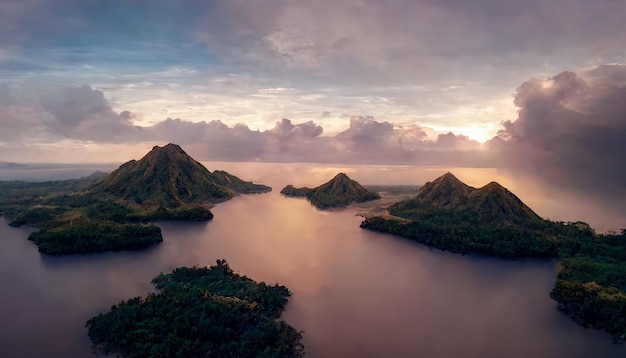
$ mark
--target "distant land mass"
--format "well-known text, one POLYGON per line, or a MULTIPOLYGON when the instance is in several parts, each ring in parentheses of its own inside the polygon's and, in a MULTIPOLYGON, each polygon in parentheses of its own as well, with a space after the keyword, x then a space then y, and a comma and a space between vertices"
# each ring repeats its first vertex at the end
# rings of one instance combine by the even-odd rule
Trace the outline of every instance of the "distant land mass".
POLYGON ((311 189, 306 187, 296 188, 291 185, 287 186, 281 190, 281 194, 292 197, 304 197, 312 204, 320 209, 343 208, 353 203, 358 203, 381 199, 380 195, 374 192, 369 191, 357 182, 351 179, 345 173, 339 173, 329 181, 317 187, 311 189))
POLYGON ((112 306, 110 311, 87 320, 88 333, 96 350, 104 354, 114 354, 121 357, 245 357, 296 358, 305 356, 301 333, 284 322, 276 320, 284 309, 291 294, 285 286, 258 283, 233 271, 225 260, 217 260, 217 264, 210 267, 181 267, 168 274, 161 274, 151 280, 157 291, 144 298, 138 297, 129 299, 112 306))
POLYGON ((401 236, 437 248, 463 254, 475 253, 506 258, 519 258, 530 257, 559 259, 559 269, 555 286, 550 295, 558 304, 558 309, 583 326, 592 327, 606 331, 612 335, 615 342, 623 342, 626 338, 626 229, 620 234, 598 234, 585 222, 555 222, 543 219, 522 202, 519 198, 496 182, 492 182, 480 188, 473 188, 463 183, 449 172, 432 182, 426 183, 413 198, 401 201, 388 207, 388 215, 367 217, 361 224, 363 228, 401 236))
POLYGON ((184 152, 179 146, 171 143, 163 147, 156 146, 140 160, 130 160, 108 175, 100 172, 78 179, 37 183, 16 181, 0 182, 0 214, 11 220, 10 224, 16 226, 27 225, 41 229, 28 237, 38 246, 40 252, 53 255, 90 253, 107 251, 136 250, 162 242, 161 230, 149 222, 156 220, 181 220, 205 221, 214 218, 209 206, 229 199, 239 194, 262 193, 272 191, 270 187, 242 180, 224 171, 211 172, 184 152))

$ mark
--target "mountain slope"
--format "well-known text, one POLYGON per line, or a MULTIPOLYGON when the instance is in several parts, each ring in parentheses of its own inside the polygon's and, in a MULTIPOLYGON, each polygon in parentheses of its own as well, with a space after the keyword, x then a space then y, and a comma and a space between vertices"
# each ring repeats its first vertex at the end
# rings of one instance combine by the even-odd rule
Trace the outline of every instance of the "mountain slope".
POLYGON ((517 224, 522 225, 535 222, 542 220, 536 213, 521 201, 518 197, 496 182, 492 182, 482 187, 472 191, 469 195, 466 209, 478 215, 479 220, 483 222, 509 224, 517 224))
POLYGON ((311 189, 307 188, 296 188, 290 185, 281 190, 281 194, 288 196, 305 196, 312 204, 321 209, 336 208, 340 208, 345 207, 354 202, 362 202, 380 199, 380 197, 377 193, 371 192, 366 189, 357 182, 351 179, 345 173, 339 173, 329 181, 317 187, 311 189))
POLYGON ((255 184, 249 181, 245 181, 225 171, 216 170, 211 173, 216 182, 221 185, 237 193, 246 194, 264 193, 272 190, 272 188, 268 186, 260 184, 255 184))
POLYGON ((177 145, 171 143, 163 147, 156 146, 139 161, 132 160, 124 164, 93 187, 93 193, 97 195, 102 194, 144 205, 156 205, 168 208, 174 208, 189 204, 202 204, 213 203, 228 200, 240 192, 265 192, 272 188, 244 181, 223 171, 212 173, 188 155, 177 145))
POLYGON ((474 188, 463 183, 450 173, 446 173, 432 182, 426 183, 420 190, 415 197, 395 204, 389 208, 389 212, 393 215, 412 220, 420 220, 425 219, 434 220, 441 223, 463 222, 475 224, 527 225, 540 222, 541 218, 536 214, 516 196, 496 182, 492 182, 480 188, 474 188))

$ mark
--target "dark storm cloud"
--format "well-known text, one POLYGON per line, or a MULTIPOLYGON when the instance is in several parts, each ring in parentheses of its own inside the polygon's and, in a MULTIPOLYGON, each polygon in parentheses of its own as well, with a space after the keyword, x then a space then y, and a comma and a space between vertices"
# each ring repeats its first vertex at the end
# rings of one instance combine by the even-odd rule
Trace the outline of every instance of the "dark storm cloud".
POLYGON ((490 146, 500 158, 500 165, 515 171, 533 175, 550 184, 572 188, 578 191, 610 200, 621 207, 626 208, 623 199, 626 194, 626 167, 624 160, 626 149, 626 65, 613 65, 602 67, 580 75, 572 72, 564 72, 545 80, 531 79, 517 89, 515 103, 519 108, 519 118, 504 123, 504 128, 490 146))

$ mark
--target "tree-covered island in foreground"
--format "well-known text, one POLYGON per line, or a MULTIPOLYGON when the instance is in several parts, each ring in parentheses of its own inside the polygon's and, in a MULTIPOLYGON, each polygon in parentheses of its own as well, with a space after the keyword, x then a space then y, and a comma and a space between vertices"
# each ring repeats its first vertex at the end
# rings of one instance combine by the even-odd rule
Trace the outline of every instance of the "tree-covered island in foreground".
POLYGON ((463 254, 475 253, 506 258, 558 258, 559 264, 556 283, 550 296, 558 302, 558 309, 583 326, 601 329, 611 334, 615 342, 623 342, 626 338, 626 233, 623 229, 621 234, 597 234, 588 224, 581 222, 567 223, 544 220, 536 214, 517 197, 505 188, 494 182, 480 188, 473 188, 463 183, 448 172, 441 177, 424 185, 414 198, 398 202, 388 208, 389 215, 368 217, 361 224, 362 228, 398 235, 432 247, 463 254))
POLYGON ((160 274, 152 280, 157 292, 144 297, 135 297, 111 307, 111 311, 89 319, 86 325, 95 350, 105 354, 115 354, 125 358, 136 357, 202 357, 279 358, 302 357, 304 353, 301 333, 282 321, 276 321, 285 307, 290 293, 285 286, 260 284, 233 271, 225 260, 218 260, 216 265, 209 267, 178 268, 169 274, 160 274))
POLYGON ((138 250, 163 241, 160 229, 149 222, 157 220, 205 221, 214 218, 209 208, 214 204, 230 199, 236 195, 268 192, 272 188, 244 181, 224 171, 211 172, 184 152, 180 146, 169 144, 163 147, 156 146, 140 160, 130 160, 108 175, 99 174, 80 179, 35 183, 13 181, 0 183, 0 214, 10 220, 10 224, 15 226, 28 225, 40 229, 30 235, 29 239, 38 245, 40 252, 52 255, 93 253, 107 251, 138 250))
POLYGON ((377 200, 381 198, 377 193, 369 191, 357 182, 351 179, 345 173, 339 173, 329 181, 317 187, 311 189, 306 187, 296 188, 291 185, 287 186, 281 190, 281 194, 290 197, 303 197, 319 209, 343 208, 355 202, 359 203, 373 200, 377 200))

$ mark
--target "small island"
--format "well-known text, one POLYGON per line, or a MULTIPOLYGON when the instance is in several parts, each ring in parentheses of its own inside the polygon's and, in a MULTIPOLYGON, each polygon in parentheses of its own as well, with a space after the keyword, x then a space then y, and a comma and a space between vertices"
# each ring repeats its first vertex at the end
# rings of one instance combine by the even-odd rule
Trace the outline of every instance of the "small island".
POLYGON ((286 287, 256 282, 233 271, 225 260, 217 260, 217 264, 209 267, 176 268, 171 274, 160 274, 152 280, 157 292, 144 297, 135 297, 112 306, 110 312, 89 319, 86 324, 94 349, 104 354, 115 354, 121 357, 237 357, 295 358, 304 356, 301 333, 282 321, 276 321, 285 307, 290 293, 286 287))
POLYGON ((344 208, 353 203, 358 203, 381 199, 380 195, 374 192, 368 190, 355 181, 351 179, 344 173, 339 173, 329 181, 317 187, 311 189, 306 187, 296 188, 291 185, 287 186, 281 190, 281 194, 290 197, 302 197, 307 199, 308 201, 319 209, 325 209, 344 208))
POLYGON ((473 188, 463 183, 449 172, 422 187, 415 197, 401 201, 389 207, 387 215, 368 217, 360 224, 362 228, 401 236, 435 248, 463 254, 480 254, 510 259, 519 258, 559 258, 559 267, 555 286, 550 295, 558 304, 558 309, 583 326, 604 330, 613 336, 614 342, 623 342, 626 338, 626 229, 621 234, 598 234, 585 222, 564 223, 545 220, 538 216, 515 195, 494 181, 481 188, 473 188))
POLYGON ((79 179, 38 183, 18 182, 0 182, 0 214, 11 220, 10 225, 16 226, 27 225, 40 229, 30 235, 29 239, 38 245, 40 253, 52 255, 96 253, 108 251, 138 250, 163 242, 160 228, 150 223, 156 220, 206 221, 212 219, 211 206, 240 194, 251 194, 271 191, 270 187, 245 181, 224 171, 211 172, 184 152, 179 146, 171 143, 163 147, 156 146, 140 160, 132 160, 122 165, 110 174, 97 173, 91 176, 79 179))

